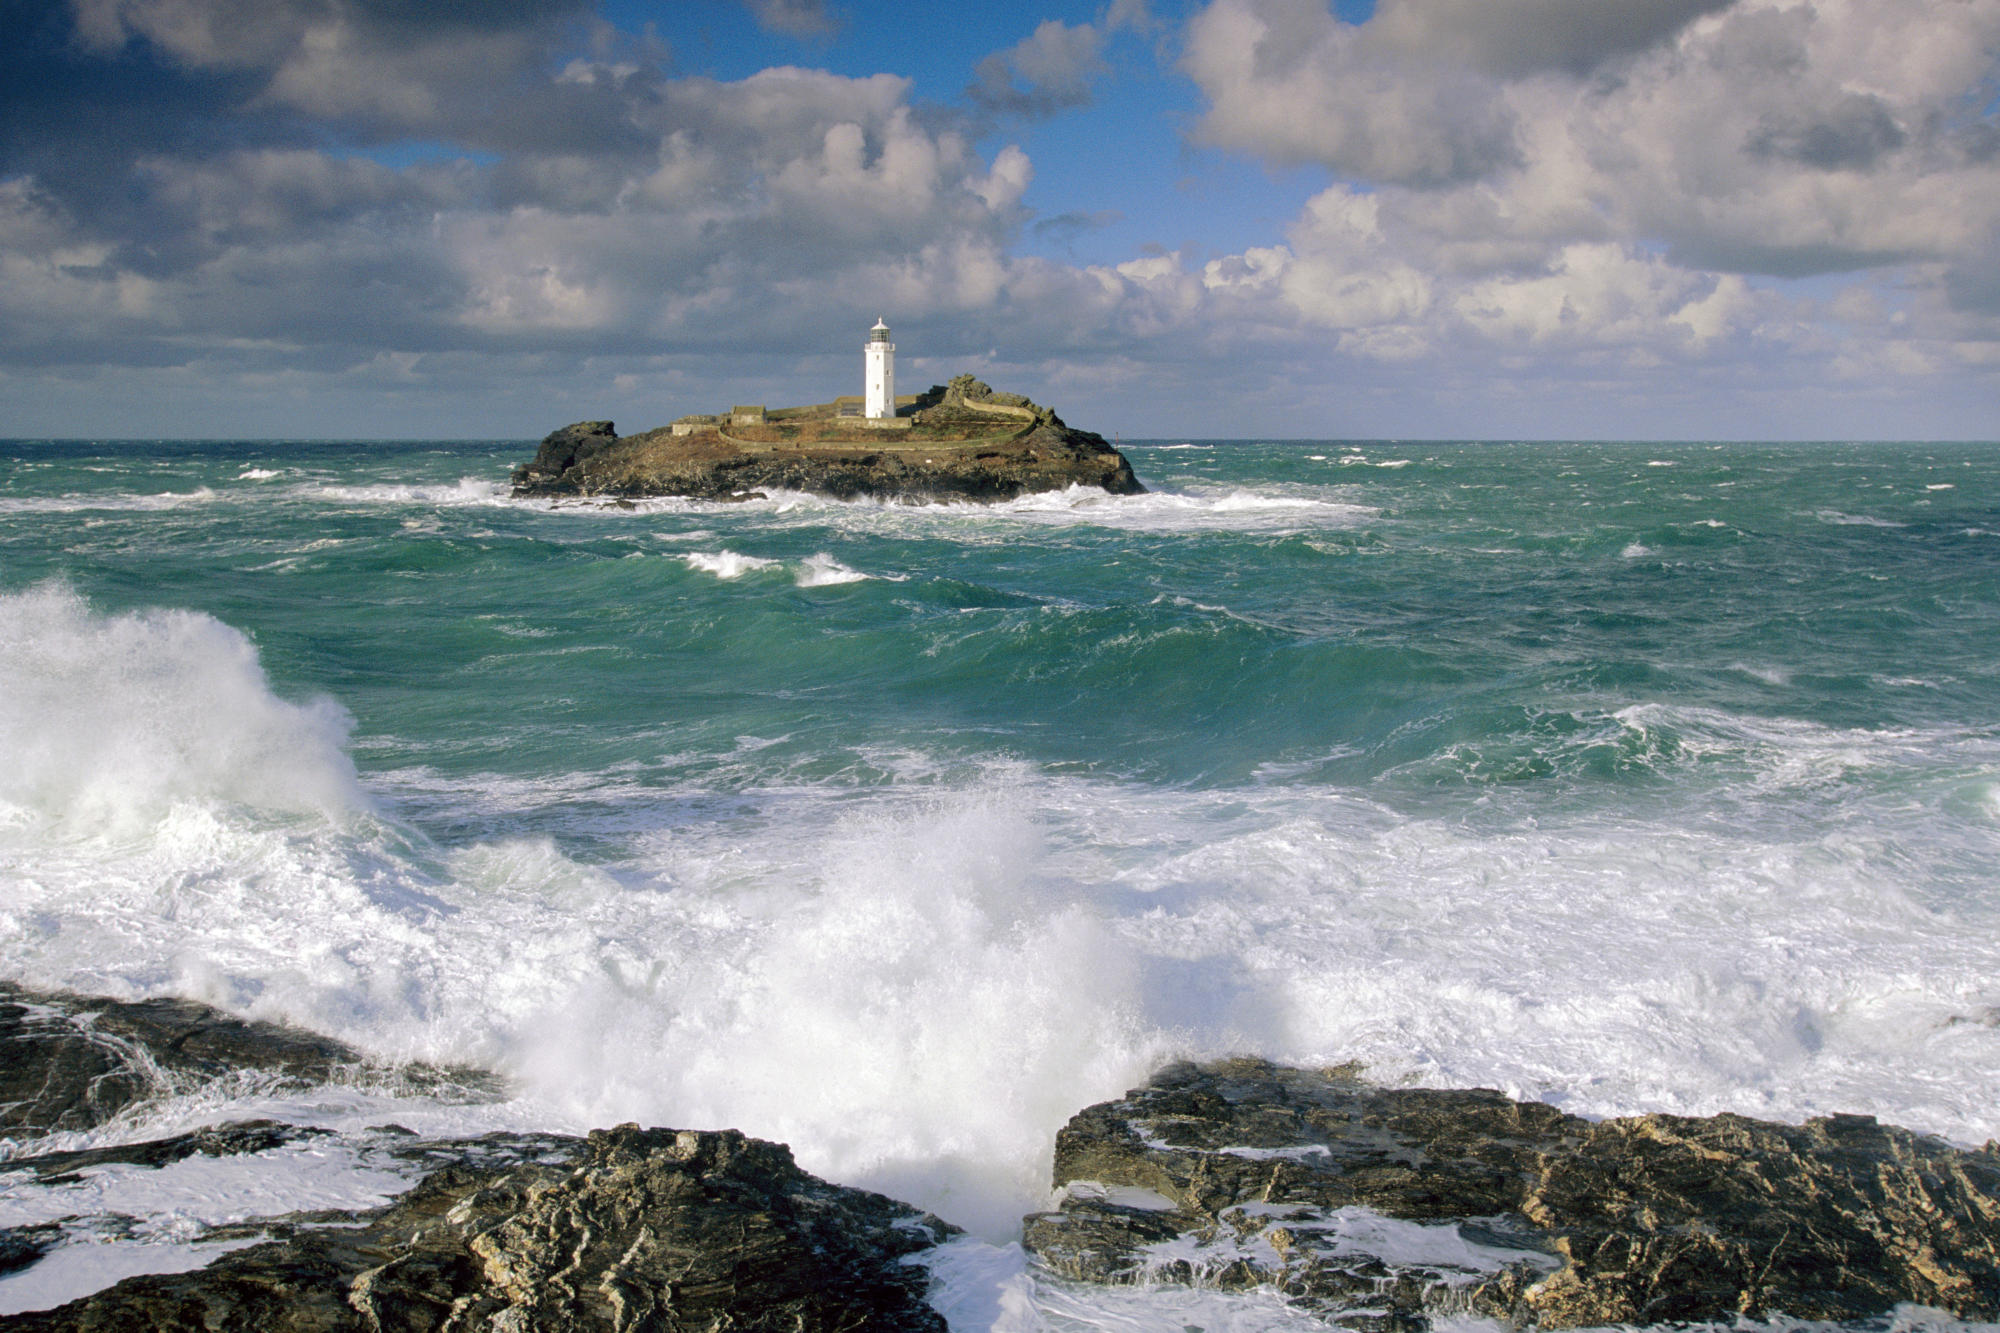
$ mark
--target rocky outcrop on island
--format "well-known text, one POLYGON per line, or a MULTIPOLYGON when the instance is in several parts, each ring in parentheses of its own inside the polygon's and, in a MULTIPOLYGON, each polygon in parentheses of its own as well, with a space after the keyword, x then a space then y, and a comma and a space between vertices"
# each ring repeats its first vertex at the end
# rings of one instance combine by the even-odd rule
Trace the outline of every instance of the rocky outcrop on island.
POLYGON ((912 399, 892 430, 869 426, 832 404, 756 413, 739 422, 724 416, 695 418, 637 435, 619 437, 610 421, 579 422, 546 436, 533 460, 513 472, 516 497, 605 497, 629 499, 670 496, 737 501, 772 490, 803 491, 841 499, 868 498, 895 501, 1004 501, 1025 494, 1083 486, 1123 495, 1144 492, 1126 458, 1099 435, 1070 428, 1051 410, 964 376, 912 399))
POLYGON ((1242 1286, 1272 1284, 1339 1323, 1362 1329, 1422 1329, 1435 1314, 1472 1312, 1545 1328, 1731 1319, 1739 1315, 1845 1320, 1877 1316, 1906 1301, 1981 1320, 2000 1314, 2000 1153, 1964 1150, 1859 1116, 1833 1116, 1790 1127, 1727 1114, 1702 1119, 1657 1115, 1593 1122, 1493 1092, 1378 1088, 1342 1071, 1312 1072, 1238 1060, 1169 1068, 1122 1099, 1083 1110, 1057 1136, 1054 1183, 1066 1193, 1057 1211, 1027 1218, 1024 1243, 1060 1274, 1095 1281, 1178 1280, 1242 1286))

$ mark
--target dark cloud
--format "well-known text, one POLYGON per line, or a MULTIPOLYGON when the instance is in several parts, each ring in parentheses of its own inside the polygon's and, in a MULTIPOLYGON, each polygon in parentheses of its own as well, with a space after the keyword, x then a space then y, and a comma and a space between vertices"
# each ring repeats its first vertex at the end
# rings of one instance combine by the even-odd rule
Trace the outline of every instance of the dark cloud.
POLYGON ((1382 0, 1368 26, 1379 40, 1414 54, 1445 58, 1508 79, 1548 70, 1585 74, 1610 61, 1652 48, 1671 37, 1695 19, 1727 8, 1734 0, 1382 0))
POLYGON ((1945 276, 1945 294, 1952 309, 1977 316, 2000 317, 2000 241, 1991 241, 1978 252, 1948 269, 1945 276))
POLYGON ((975 69, 975 81, 964 91, 967 100, 985 113, 1043 119, 1065 110, 1089 105, 1093 97, 1091 81, 1104 68, 1100 55, 1105 33, 1090 24, 1070 26, 1053 19, 1040 23, 1031 35, 1012 47, 984 58, 975 69))
POLYGON ((1090 212, 1071 211, 1036 221, 1031 228, 1036 235, 1064 243, 1072 242, 1084 234, 1113 225, 1123 220, 1125 215, 1117 210, 1102 210, 1090 212))
POLYGON ((823 0, 743 0, 761 28, 794 37, 811 38, 830 36, 841 28, 842 23, 829 12, 823 0))
POLYGON ((1746 140, 1746 151, 1758 156, 1786 159, 1821 171, 1850 170, 1866 171, 1905 144, 1907 136, 1880 98, 1849 92, 1815 115, 1802 115, 1792 111, 1762 121, 1746 140))

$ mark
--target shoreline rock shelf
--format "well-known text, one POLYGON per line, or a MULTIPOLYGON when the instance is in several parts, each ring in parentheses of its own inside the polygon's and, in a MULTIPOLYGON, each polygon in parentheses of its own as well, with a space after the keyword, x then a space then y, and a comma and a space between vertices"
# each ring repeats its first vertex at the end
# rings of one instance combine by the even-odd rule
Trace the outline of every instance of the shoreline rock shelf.
MULTIPOLYGON (((1347 1070, 1313 1071, 1236 1059, 1170 1066, 1122 1098, 1081 1110, 1056 1137, 1057 1209, 1025 1218, 1022 1242, 1054 1276, 1084 1283, 1156 1282, 1275 1288, 1329 1325, 1374 1333, 1419 1333, 1439 1317, 1474 1315, 1545 1329, 1758 1318, 1876 1320, 1907 1302, 1978 1320, 2000 1314, 2000 1156, 1842 1114, 1790 1126, 1738 1117, 1643 1116, 1593 1122, 1487 1090, 1384 1089, 1347 1070)), ((570 1330, 944 1330, 917 1259, 958 1234, 948 1223, 887 1197, 828 1183, 798 1170, 788 1148, 733 1132, 618 1127, 585 1136, 509 1133, 437 1141, 391 1125, 348 1133, 352 1150, 408 1173, 413 1187, 381 1208, 253 1218, 188 1237, 220 1252, 204 1269, 131 1277, 56 1308, 0 1317, 0 1330, 253 1327, 278 1333, 429 1328, 570 1330)), ((129 1003, 0 985, 0 1181, 12 1193, 64 1188, 105 1167, 156 1170, 195 1156, 256 1158, 335 1131, 263 1120, 218 1125, 147 1141, 55 1149, 77 1129, 128 1124, 157 1099, 254 1077, 265 1087, 354 1079, 464 1100, 498 1100, 505 1085, 473 1070, 384 1071, 331 1039, 170 999, 129 1003)), ((68 1217, 0 1230, 0 1277, 20 1273, 119 1219, 68 1217)))
POLYGON ((1724 1320, 1740 1315, 1852 1321, 1882 1315, 1905 1301, 1983 1320, 2000 1313, 2000 1152, 1968 1151, 1861 1116, 1835 1115, 1793 1127, 1726 1114, 1703 1118, 1651 1115, 1593 1122, 1487 1090, 1387 1089, 1340 1071, 1314 1072, 1243 1059, 1168 1068, 1122 1099, 1083 1110, 1057 1136, 1054 1180, 1066 1193, 1057 1211, 1027 1218, 1023 1243, 1060 1274, 1091 1281, 1182 1280, 1225 1286, 1272 1285, 1347 1325, 1370 1329, 1420 1329, 1434 1313, 1473 1313, 1540 1328, 1724 1320))
POLYGON ((746 499, 768 490, 804 491, 840 499, 996 502, 1072 486, 1096 487, 1118 495, 1144 492, 1125 457, 1098 434, 1071 429, 1052 411, 964 376, 906 401, 907 413, 875 425, 841 414, 838 402, 738 417, 685 418, 671 426, 621 438, 610 421, 578 422, 546 436, 534 459, 513 471, 515 497, 565 497, 746 499))

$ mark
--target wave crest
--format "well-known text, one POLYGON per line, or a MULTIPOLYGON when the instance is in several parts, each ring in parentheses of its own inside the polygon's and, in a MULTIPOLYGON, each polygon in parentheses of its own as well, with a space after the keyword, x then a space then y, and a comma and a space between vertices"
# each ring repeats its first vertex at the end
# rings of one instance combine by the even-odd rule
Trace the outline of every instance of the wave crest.
POLYGON ((291 703, 274 694, 254 646, 245 634, 206 614, 177 609, 101 615, 66 586, 44 585, 0 599, 0 750, 9 760, 0 773, 0 814, 9 824, 59 824, 76 833, 128 832, 155 825, 177 804, 231 805, 291 814, 336 815, 365 805, 345 744, 353 722, 330 698, 291 703))

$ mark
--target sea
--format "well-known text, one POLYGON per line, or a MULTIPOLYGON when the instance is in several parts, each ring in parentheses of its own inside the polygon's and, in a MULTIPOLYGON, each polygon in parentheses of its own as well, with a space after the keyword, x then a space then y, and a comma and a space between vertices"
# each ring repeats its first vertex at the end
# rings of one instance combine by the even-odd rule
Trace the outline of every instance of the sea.
POLYGON ((1062 1283, 1019 1250, 1019 1217, 1049 1204, 1052 1137, 1068 1118, 1176 1059, 1251 1054, 1413 1086, 1493 1088, 1585 1116, 1731 1111, 1784 1121, 1854 1111, 1975 1146, 2000 1132, 2000 444, 1216 441, 1126 443, 1146 495, 1066 491, 993 506, 840 502, 783 492, 741 503, 513 500, 507 478, 532 442, 0 442, 0 979, 117 997, 179 996, 334 1036, 381 1061, 476 1065, 504 1076, 506 1092, 479 1100, 365 1079, 304 1091, 247 1078, 194 1090, 53 1146, 82 1148, 263 1115, 335 1132, 255 1156, 103 1170, 47 1187, 0 1169, 0 1228, 68 1217, 66 1244, 0 1283, 0 1312, 50 1306, 134 1273, 200 1266, 207 1227, 306 1208, 375 1206, 413 1183, 370 1131, 389 1122, 435 1136, 639 1124, 737 1130, 789 1144, 806 1170, 916 1203, 968 1229, 933 1261, 934 1300, 959 1331, 1318 1329, 1270 1292, 1062 1283))

